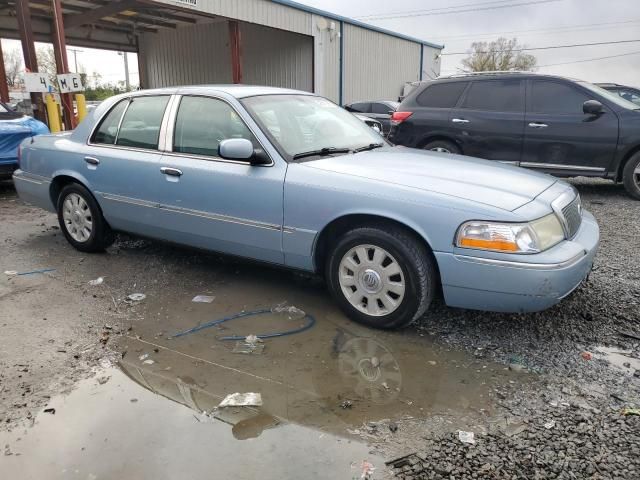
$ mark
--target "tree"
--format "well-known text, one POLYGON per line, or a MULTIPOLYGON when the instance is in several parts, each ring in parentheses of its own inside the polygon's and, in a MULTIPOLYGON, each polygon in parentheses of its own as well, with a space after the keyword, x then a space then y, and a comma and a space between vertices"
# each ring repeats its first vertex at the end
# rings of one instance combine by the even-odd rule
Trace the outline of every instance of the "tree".
POLYGON ((18 48, 14 48, 4 53, 4 61, 8 87, 16 87, 20 83, 22 71, 23 69, 22 54, 18 48))
POLYGON ((502 71, 517 70, 530 71, 536 66, 537 60, 535 56, 523 52, 524 45, 519 45, 515 38, 509 40, 503 37, 501 37, 496 40, 491 42, 473 42, 468 57, 462 60, 462 64, 466 70, 475 72, 486 71, 502 71))
POLYGON ((52 46, 48 45, 48 46, 37 47, 36 54, 39 72, 47 74, 50 80, 53 85, 57 85, 57 69, 54 51, 52 46))

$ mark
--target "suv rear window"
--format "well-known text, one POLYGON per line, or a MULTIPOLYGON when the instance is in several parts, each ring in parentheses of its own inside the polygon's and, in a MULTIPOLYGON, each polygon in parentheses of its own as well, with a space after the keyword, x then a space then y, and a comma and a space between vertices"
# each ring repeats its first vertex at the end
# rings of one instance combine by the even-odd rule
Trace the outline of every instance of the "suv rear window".
POLYGON ((486 111, 515 112, 520 112, 524 111, 524 94, 521 80, 513 79, 506 79, 502 80, 478 81, 472 82, 462 106, 462 108, 486 111))
POLYGON ((427 87, 424 91, 417 96, 416 101, 420 106, 432 108, 453 108, 457 103, 460 96, 469 82, 458 82, 455 82, 432 84, 427 87))

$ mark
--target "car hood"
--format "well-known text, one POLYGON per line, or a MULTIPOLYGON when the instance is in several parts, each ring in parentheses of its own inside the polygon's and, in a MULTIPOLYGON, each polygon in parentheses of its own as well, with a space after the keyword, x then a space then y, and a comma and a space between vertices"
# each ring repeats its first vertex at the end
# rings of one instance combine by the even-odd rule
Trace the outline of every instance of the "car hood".
POLYGON ((458 155, 445 154, 402 147, 393 147, 347 155, 325 158, 304 163, 307 167, 360 177, 396 185, 434 192, 488 205, 505 210, 512 211, 531 201, 556 182, 553 177, 497 162, 458 155))

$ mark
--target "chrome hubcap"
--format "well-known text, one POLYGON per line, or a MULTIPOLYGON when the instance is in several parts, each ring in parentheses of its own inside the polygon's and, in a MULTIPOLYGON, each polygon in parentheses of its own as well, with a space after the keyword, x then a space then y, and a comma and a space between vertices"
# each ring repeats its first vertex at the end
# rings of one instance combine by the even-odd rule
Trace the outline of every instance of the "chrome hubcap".
POLYGON ((76 241, 81 243, 87 241, 92 233, 93 224, 91 211, 87 203, 79 194, 71 193, 65 199, 63 203, 63 219, 65 227, 70 236, 76 241))
POLYGON ((339 284, 345 297, 353 307, 370 316, 382 316, 390 314, 400 306, 404 297, 406 288, 404 275, 400 266, 394 257, 383 248, 372 245, 358 245, 347 252, 342 258, 339 268, 339 284))
POLYGON ((443 153, 452 153, 447 148, 441 147, 435 147, 430 150, 433 151, 443 153))
POLYGON ((640 186, 640 163, 634 170, 634 180, 637 186, 640 186))

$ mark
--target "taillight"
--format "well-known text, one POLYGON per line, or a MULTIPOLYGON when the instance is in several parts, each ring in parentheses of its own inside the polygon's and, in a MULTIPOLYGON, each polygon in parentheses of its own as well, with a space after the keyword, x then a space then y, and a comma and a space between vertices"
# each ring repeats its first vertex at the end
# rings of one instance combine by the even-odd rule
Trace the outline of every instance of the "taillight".
POLYGON ((393 113, 391 117, 391 121, 392 125, 398 125, 403 122, 411 116, 413 112, 397 111, 393 113))

